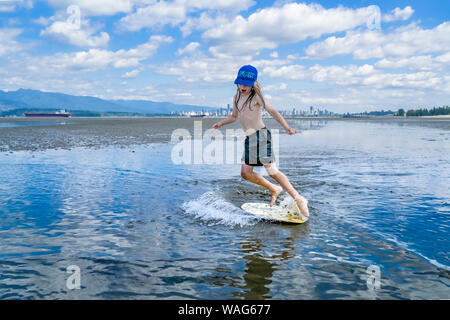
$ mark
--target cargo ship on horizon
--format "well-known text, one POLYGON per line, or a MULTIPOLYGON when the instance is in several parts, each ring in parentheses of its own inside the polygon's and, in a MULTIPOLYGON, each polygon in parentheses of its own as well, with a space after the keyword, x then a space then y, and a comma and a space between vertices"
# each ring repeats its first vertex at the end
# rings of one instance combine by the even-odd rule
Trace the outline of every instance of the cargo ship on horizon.
POLYGON ((193 115, 190 115, 191 118, 202 118, 206 116, 205 114, 197 114, 193 115))
POLYGON ((68 112, 64 109, 60 110, 53 113, 24 113, 25 115, 25 117, 57 117, 70 118, 71 116, 69 112, 68 112))

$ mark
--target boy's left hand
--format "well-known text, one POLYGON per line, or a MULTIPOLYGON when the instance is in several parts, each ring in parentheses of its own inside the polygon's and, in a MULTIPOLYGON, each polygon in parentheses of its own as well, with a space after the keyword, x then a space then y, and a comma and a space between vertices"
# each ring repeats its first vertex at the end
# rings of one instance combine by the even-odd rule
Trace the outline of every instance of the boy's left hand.
POLYGON ((297 131, 296 130, 292 128, 289 128, 286 130, 289 135, 292 135, 297 133, 297 131))

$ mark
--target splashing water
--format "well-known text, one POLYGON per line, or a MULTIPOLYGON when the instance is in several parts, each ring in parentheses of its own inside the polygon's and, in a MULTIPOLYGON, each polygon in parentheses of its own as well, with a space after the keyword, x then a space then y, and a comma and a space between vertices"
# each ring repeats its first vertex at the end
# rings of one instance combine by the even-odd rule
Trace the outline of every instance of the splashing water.
POLYGON ((255 224, 260 220, 258 217, 250 216, 237 206, 227 201, 223 196, 219 190, 212 190, 214 191, 209 191, 203 194, 198 198, 193 200, 187 201, 182 204, 182 207, 186 213, 192 215, 196 218, 208 223, 208 225, 216 225, 221 224, 233 227, 237 226, 240 227, 251 226, 255 224))

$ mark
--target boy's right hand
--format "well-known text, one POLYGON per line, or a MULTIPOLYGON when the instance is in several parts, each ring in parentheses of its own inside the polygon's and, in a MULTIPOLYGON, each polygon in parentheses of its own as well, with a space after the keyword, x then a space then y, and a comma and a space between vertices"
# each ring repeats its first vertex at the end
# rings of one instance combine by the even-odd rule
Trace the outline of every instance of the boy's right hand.
POLYGON ((221 125, 219 121, 218 123, 216 123, 211 127, 214 129, 219 129, 222 125, 222 123, 221 125))

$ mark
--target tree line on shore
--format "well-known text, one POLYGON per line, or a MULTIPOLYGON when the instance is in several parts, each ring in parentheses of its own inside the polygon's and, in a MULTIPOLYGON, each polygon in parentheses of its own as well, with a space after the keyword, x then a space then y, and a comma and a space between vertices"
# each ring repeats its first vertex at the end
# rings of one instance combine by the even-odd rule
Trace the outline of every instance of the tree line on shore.
POLYGON ((450 106, 443 106, 441 107, 434 107, 431 109, 424 108, 418 109, 411 109, 405 112, 405 109, 401 108, 396 112, 395 111, 387 110, 365 112, 355 113, 350 114, 349 112, 342 114, 335 114, 336 116, 340 116, 346 118, 371 117, 394 116, 404 117, 405 116, 431 116, 446 115, 450 115, 450 106))
POLYGON ((395 116, 429 116, 446 115, 450 115, 450 107, 448 106, 444 106, 440 107, 434 107, 431 109, 422 108, 420 109, 413 109, 406 111, 402 108, 399 109, 395 114, 395 116))

